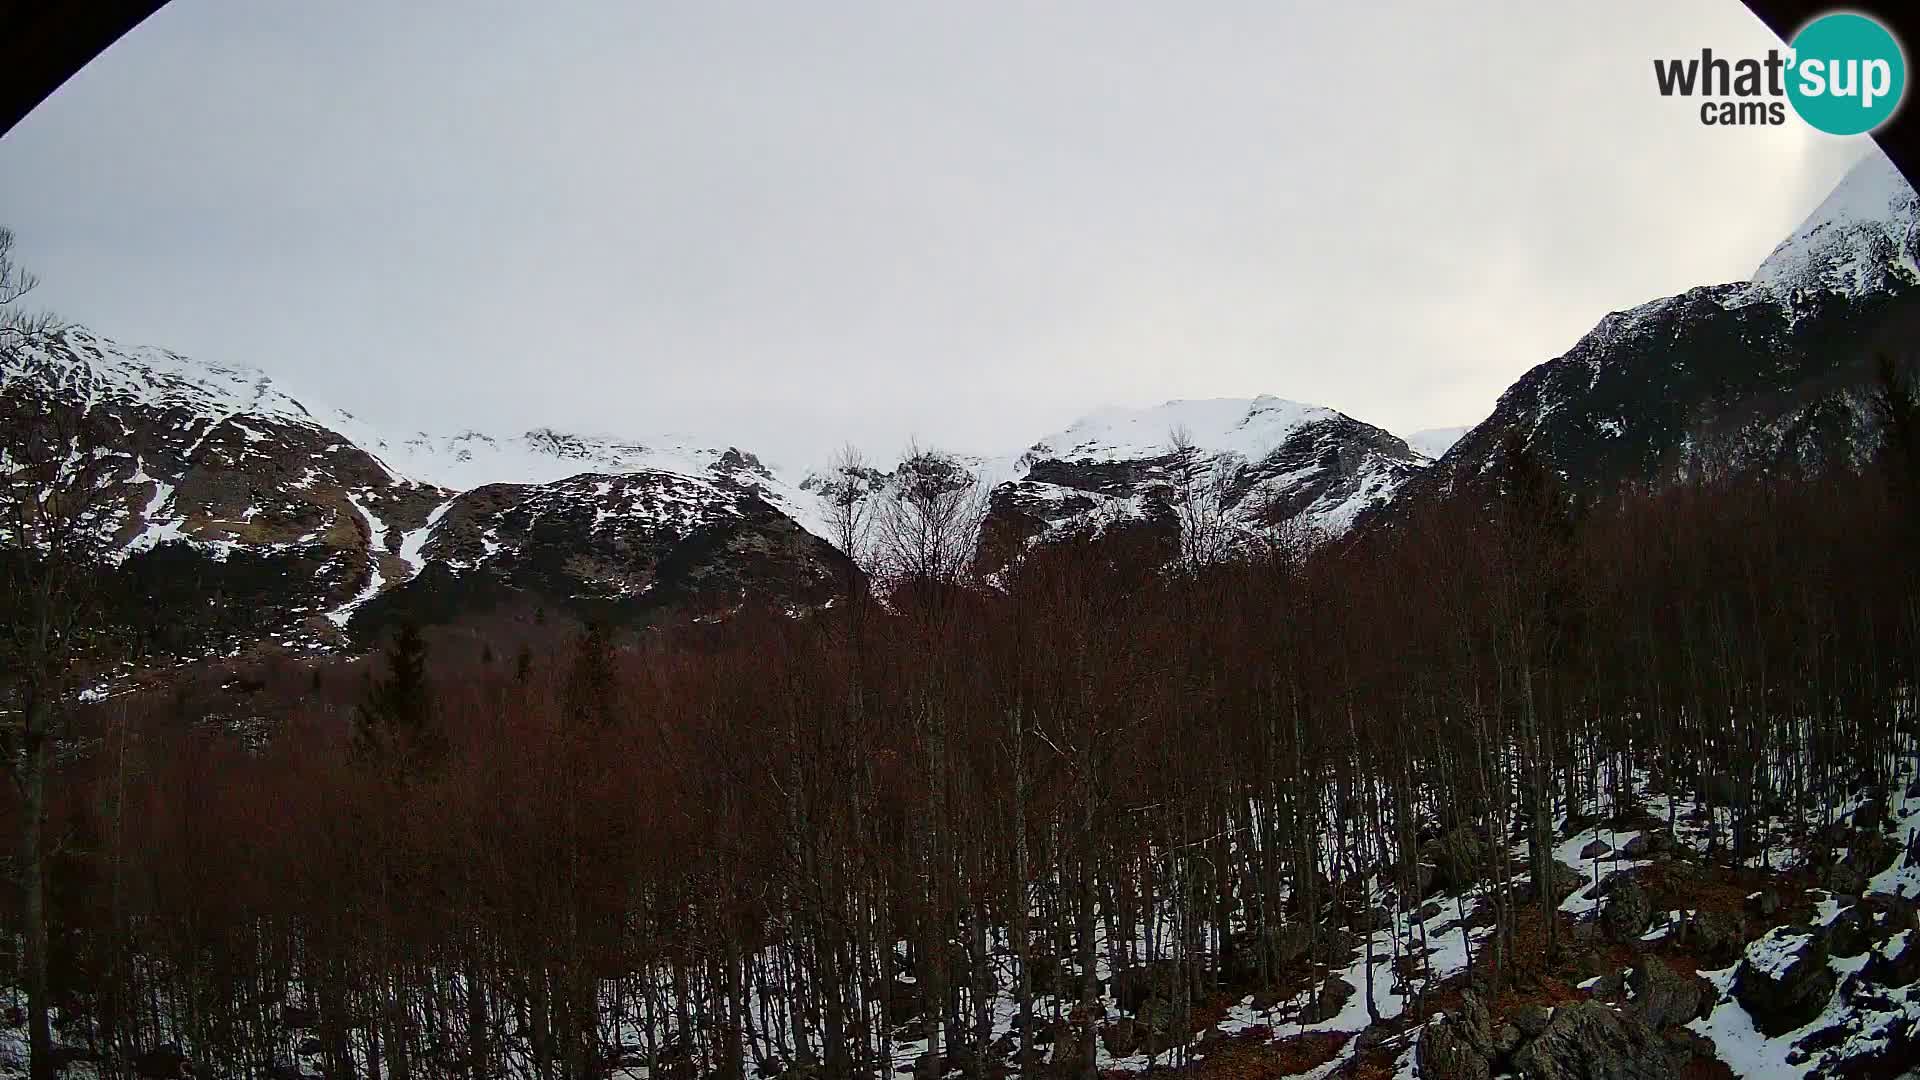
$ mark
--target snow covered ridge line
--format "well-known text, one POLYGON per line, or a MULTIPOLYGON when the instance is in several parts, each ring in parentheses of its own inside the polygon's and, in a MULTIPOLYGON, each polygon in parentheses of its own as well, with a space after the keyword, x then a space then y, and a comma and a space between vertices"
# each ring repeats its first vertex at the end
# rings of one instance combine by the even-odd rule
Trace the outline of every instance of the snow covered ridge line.
MULTIPOLYGON (((499 435, 470 430, 450 435, 421 432, 401 436, 381 431, 345 411, 298 400, 259 371, 200 363, 167 351, 126 348, 82 328, 57 331, 7 365, 5 379, 33 379, 85 417, 108 405, 158 418, 184 443, 182 466, 190 465, 207 439, 237 434, 251 442, 266 442, 266 430, 278 424, 332 436, 323 451, 359 450, 380 467, 385 484, 408 484, 457 494, 496 484, 548 485, 582 475, 660 473, 753 493, 821 539, 835 541, 819 483, 825 469, 787 470, 768 466, 748 450, 684 439, 656 443, 535 428, 519 434, 499 435)), ((1102 409, 1014 454, 954 457, 986 492, 1031 478, 1037 466, 1060 462, 1117 466, 1165 459, 1177 437, 1210 467, 1225 461, 1240 469, 1261 463, 1304 431, 1331 424, 1360 424, 1331 409, 1265 397, 1171 402, 1145 409, 1102 409)), ((1106 516, 1149 517, 1153 508, 1140 503, 1140 481, 1154 487, 1165 476, 1141 474, 1123 492, 1105 482, 1079 483, 1054 475, 1043 480, 1056 493, 1101 502, 1106 516)), ((1323 530, 1341 532, 1360 509, 1348 496, 1297 506, 1323 530)), ((1426 460, 1400 445, 1388 448, 1389 456, 1414 465, 1426 460)), ((1395 485, 1366 483, 1370 502, 1395 485)), ((177 484, 180 477, 155 473, 156 480, 177 484)))
MULTIPOLYGON (((7 352, 0 374, 0 418, 52 415, 108 459, 115 491, 105 532, 121 557, 191 558, 196 551, 273 622, 255 636, 321 648, 377 632, 382 623, 433 607, 427 592, 483 607, 508 601, 616 603, 635 613, 681 603, 722 610, 750 596, 798 610, 819 605, 841 577, 829 484, 784 474, 743 450, 681 441, 665 445, 536 429, 517 435, 389 436, 349 414, 298 400, 257 371, 198 364, 178 354, 125 348, 83 329, 66 327, 7 352)), ((1223 537, 1258 539, 1276 512, 1329 534, 1345 529, 1362 509, 1388 500, 1422 459, 1393 436, 1333 411, 1262 396, 1099 412, 1018 454, 944 460, 973 487, 987 525, 960 543, 972 554, 988 529, 1023 546, 1134 525, 1179 534, 1176 486, 1198 477, 1206 490, 1189 500, 1223 537)), ((883 506, 898 494, 889 473, 873 472, 874 494, 883 506)), ((33 425, 13 424, 13 438, 32 438, 33 425)))
POLYGON ((1775 297, 1788 297, 1794 289, 1822 289, 1854 295, 1885 288, 1891 279, 1904 278, 1905 284, 1920 284, 1920 195, 1877 146, 1854 167, 1821 205, 1755 269, 1751 282, 1775 297))

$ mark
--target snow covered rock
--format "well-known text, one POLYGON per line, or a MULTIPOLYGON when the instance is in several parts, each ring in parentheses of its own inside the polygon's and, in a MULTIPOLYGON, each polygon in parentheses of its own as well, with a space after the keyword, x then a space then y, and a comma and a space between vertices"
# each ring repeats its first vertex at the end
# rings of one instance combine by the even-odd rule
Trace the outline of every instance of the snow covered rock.
POLYGON ((1828 964, 1829 953, 1824 935, 1813 929, 1788 926, 1775 928, 1749 946, 1733 979, 1733 995, 1752 1017, 1755 1028, 1772 1038, 1806 1025, 1818 1017, 1832 996, 1838 981, 1828 964))
POLYGON ((1028 544, 1062 538, 1134 533, 1167 559, 1183 551, 1202 560, 1226 557, 1262 543, 1284 522, 1319 536, 1343 534, 1361 514, 1384 507, 1428 461, 1396 436, 1333 410, 1262 396, 1251 399, 1173 401, 1148 409, 1106 409, 1083 418, 1065 430, 1038 441, 1011 463, 982 463, 982 474, 1007 474, 994 485, 982 539, 989 562, 996 565, 1016 556, 1028 544))
POLYGON ((1881 986, 1897 988, 1910 986, 1920 979, 1920 933, 1909 929, 1901 931, 1876 948, 1862 972, 1864 978, 1881 986))
POLYGON ((105 543, 128 577, 126 594, 148 597, 155 652, 200 655, 270 639, 288 645, 320 645, 369 636, 383 616, 438 620, 506 603, 617 607, 629 614, 697 602, 730 608, 749 588, 770 604, 820 603, 840 570, 838 553, 812 529, 814 500, 739 449, 649 446, 538 429, 519 436, 388 437, 345 413, 296 399, 260 372, 201 362, 160 350, 125 348, 81 328, 51 330, 0 351, 0 450, 20 461, 68 439, 102 463, 114 487, 105 543), (224 597, 218 626, 204 626, 209 594, 224 597))

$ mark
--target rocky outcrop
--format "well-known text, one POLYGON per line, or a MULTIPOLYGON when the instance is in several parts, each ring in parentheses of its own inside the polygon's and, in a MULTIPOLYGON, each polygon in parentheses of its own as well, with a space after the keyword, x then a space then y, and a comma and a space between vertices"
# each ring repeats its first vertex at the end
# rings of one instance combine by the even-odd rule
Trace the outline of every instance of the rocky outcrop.
POLYGON ((1752 1017, 1756 1028, 1771 1038, 1810 1024, 1822 1011, 1833 995, 1837 979, 1828 964, 1829 953, 1825 936, 1815 930, 1792 926, 1775 928, 1749 946, 1734 977, 1733 995, 1752 1017))
POLYGON ((1640 958, 1627 982, 1634 995, 1633 1011, 1655 1031, 1703 1017, 1709 1013, 1718 996, 1713 984, 1700 976, 1680 976, 1658 957, 1647 955, 1640 958))
POLYGON ((1675 1075, 1672 1052, 1649 1025, 1635 1015, 1622 1015, 1595 1001, 1564 1005, 1550 1012, 1537 1006, 1519 1009, 1510 1022, 1495 1026, 1477 997, 1468 992, 1459 1008, 1422 1028, 1415 1054, 1421 1077, 1431 1080, 1479 1080, 1503 1073, 1516 1073, 1531 1080, 1671 1080, 1675 1075))
POLYGON ((1631 942, 1646 932, 1652 917, 1652 902, 1645 889, 1631 877, 1619 876, 1606 883, 1605 901, 1600 913, 1601 926, 1608 938, 1616 942, 1631 942))
POLYGON ((1744 946, 1744 936, 1741 924, 1734 916, 1721 912, 1695 912, 1684 919, 1680 927, 1679 941, 1698 955, 1706 967, 1718 968, 1731 964, 1739 958, 1744 946))
POLYGON ((1085 417, 1064 431, 1039 440, 1010 465, 1014 476, 995 485, 981 534, 981 558, 988 569, 999 569, 1033 543, 1095 537, 1135 546, 1149 559, 1221 559, 1263 544, 1290 522, 1319 536, 1343 534, 1362 513, 1383 508, 1428 461, 1392 434, 1332 410, 1266 397, 1172 402, 1146 409, 1110 409, 1085 417))
POLYGON ((1676 1074, 1667 1048, 1649 1026, 1633 1015, 1622 1015, 1600 1003, 1588 1001, 1557 1007, 1547 1028, 1512 1054, 1513 1070, 1529 1080, 1671 1080, 1676 1074))
POLYGON ((1425 1026, 1420 1035, 1416 1051, 1416 1061, 1420 1076, 1429 1080, 1491 1080, 1492 1065, 1488 1058, 1474 1046, 1462 1024, 1454 1017, 1443 1017, 1425 1026))
POLYGON ((1455 828, 1428 842, 1421 850, 1422 861, 1434 868, 1432 886, 1446 892, 1456 892, 1476 882, 1487 872, 1490 849, 1484 840, 1467 828, 1455 828))

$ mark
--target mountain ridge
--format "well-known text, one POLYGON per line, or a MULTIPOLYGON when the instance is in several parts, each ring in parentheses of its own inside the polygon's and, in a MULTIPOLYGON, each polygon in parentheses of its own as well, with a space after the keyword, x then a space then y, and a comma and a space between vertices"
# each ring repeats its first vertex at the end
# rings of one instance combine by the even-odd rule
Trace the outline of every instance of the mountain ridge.
MULTIPOLYGON (((774 469, 740 446, 583 435, 538 426, 519 433, 384 433, 347 412, 295 397, 260 370, 198 361, 165 349, 127 348, 80 327, 48 332, 0 357, 0 419, 32 406, 65 415, 78 442, 111 459, 116 486, 113 549, 123 561, 182 546, 223 567, 204 574, 228 589, 235 565, 246 571, 253 605, 285 616, 269 636, 316 645, 363 639, 391 619, 451 617, 474 607, 558 603, 629 616, 689 605, 731 609, 751 598, 796 609, 827 603, 849 557, 836 546, 829 470, 774 469)), ((1874 445, 1867 355, 1920 334, 1920 198, 1883 156, 1870 153, 1744 282, 1702 286, 1605 316, 1567 352, 1521 375, 1482 423, 1460 432, 1425 432, 1439 460, 1394 434, 1332 409, 1267 395, 1100 408, 1010 454, 945 456, 976 484, 985 505, 976 547, 988 572, 1002 568, 1035 543, 1124 532, 1145 537, 1164 560, 1204 523, 1214 558, 1262 545, 1290 526, 1307 538, 1338 536, 1418 495, 1444 493, 1489 471, 1513 433, 1551 462, 1571 488, 1590 493, 1681 478, 1705 468, 1767 471, 1858 464, 1874 445)), ((32 435, 15 423, 7 440, 17 458, 32 435)))

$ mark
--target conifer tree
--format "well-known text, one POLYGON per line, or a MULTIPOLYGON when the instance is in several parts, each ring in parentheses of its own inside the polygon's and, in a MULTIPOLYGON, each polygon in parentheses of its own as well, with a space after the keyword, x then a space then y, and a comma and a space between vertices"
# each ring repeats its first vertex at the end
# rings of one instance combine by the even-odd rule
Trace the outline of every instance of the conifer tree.
POLYGON ((439 760, 445 747, 444 733, 438 730, 426 672, 427 646, 417 625, 408 622, 401 625, 386 653, 387 674, 371 684, 356 716, 354 743, 357 754, 365 761, 407 777, 439 760))

